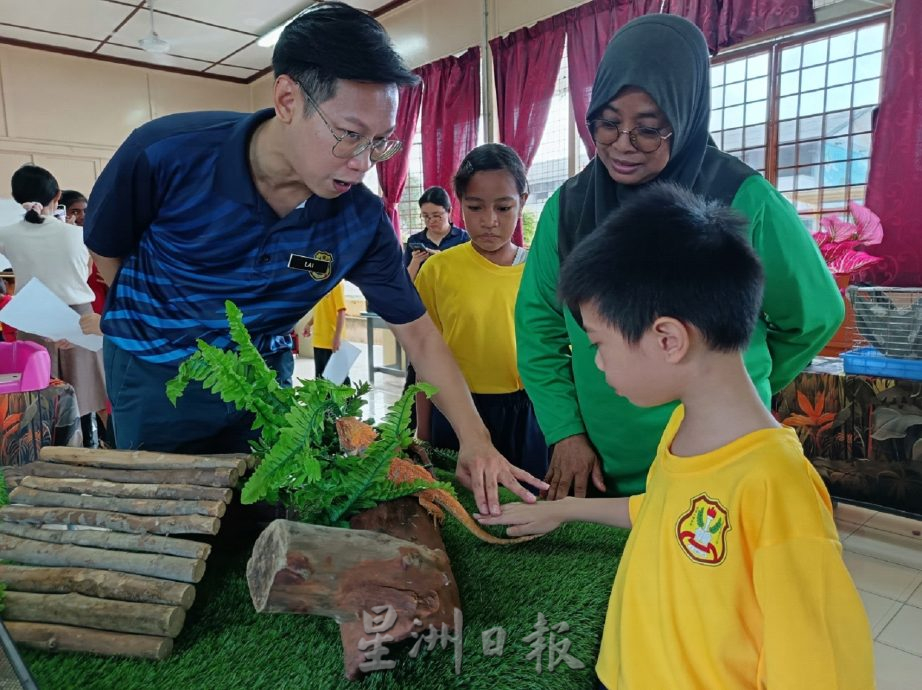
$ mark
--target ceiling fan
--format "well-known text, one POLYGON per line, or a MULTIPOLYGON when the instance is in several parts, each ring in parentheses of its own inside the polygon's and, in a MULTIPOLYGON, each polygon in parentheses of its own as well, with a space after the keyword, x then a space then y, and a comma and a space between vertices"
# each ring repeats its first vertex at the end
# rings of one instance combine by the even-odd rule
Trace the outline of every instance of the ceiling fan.
POLYGON ((146 36, 138 41, 139 48, 151 53, 160 54, 167 53, 171 47, 169 42, 160 38, 155 29, 154 18, 154 0, 147 0, 147 6, 149 11, 150 21, 150 33, 146 36))

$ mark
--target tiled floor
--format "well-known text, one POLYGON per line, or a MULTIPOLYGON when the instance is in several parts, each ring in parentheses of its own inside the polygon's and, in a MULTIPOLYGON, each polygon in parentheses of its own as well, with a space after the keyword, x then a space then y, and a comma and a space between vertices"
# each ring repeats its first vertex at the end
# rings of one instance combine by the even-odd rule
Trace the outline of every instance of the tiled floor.
POLYGON ((922 687, 922 522, 840 503, 835 510, 835 517, 843 545, 845 561, 864 602, 875 640, 874 645, 878 690, 905 690, 922 687))
MULTIPOLYGON (((922 687, 922 522, 840 503, 836 508, 835 517, 844 550, 844 559, 865 605, 874 638, 877 690, 909 690, 922 687)), ((378 417, 400 396, 404 380, 391 376, 376 373, 375 387, 368 396, 369 402, 366 412, 371 417, 378 417)), ((313 359, 297 358, 295 375, 307 379, 314 374, 313 359)), ((353 380, 368 380, 367 361, 363 353, 350 373, 353 380)), ((381 361, 379 352, 375 361, 381 361)))

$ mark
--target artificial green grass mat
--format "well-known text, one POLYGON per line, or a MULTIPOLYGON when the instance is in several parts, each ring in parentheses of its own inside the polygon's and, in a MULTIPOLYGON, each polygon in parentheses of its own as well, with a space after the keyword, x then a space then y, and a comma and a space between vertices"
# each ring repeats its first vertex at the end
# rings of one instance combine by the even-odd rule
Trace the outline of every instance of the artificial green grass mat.
MULTIPOLYGON (((521 545, 499 546, 482 543, 450 516, 443 525, 443 537, 459 588, 463 615, 463 651, 461 675, 454 675, 453 645, 423 652, 415 659, 408 657, 413 639, 402 645, 387 645, 397 668, 370 673, 364 680, 350 683, 344 677, 339 628, 331 619, 290 614, 257 614, 252 607, 244 571, 252 543, 237 544, 235 548, 216 549, 208 559, 205 577, 196 587, 196 598, 170 657, 158 662, 67 653, 53 654, 24 648, 23 657, 42 690, 85 689, 217 689, 259 688, 325 690, 348 687, 357 690, 469 688, 475 690, 589 690, 595 687, 594 667, 613 578, 628 532, 595 525, 569 524, 538 540, 521 545), (569 653, 586 666, 573 671, 563 662, 549 673, 547 648, 541 655, 542 673, 535 671, 536 660, 526 658, 533 648, 522 639, 533 633, 540 611, 550 627, 566 621, 570 630, 554 634, 571 642, 569 653), (500 625, 508 633, 502 657, 483 655, 481 633, 500 625)), ((469 492, 459 488, 459 496, 469 509, 473 507, 469 492)))

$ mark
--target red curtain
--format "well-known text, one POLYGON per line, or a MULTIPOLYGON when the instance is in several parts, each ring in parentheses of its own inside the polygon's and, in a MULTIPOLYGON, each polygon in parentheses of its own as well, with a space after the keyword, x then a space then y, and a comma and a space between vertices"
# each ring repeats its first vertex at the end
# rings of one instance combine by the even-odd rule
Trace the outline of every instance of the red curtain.
POLYGON ((596 71, 609 41, 618 29, 632 19, 647 14, 666 12, 687 18, 702 30, 712 53, 716 53, 718 47, 726 47, 763 32, 786 26, 814 21, 811 0, 670 0, 593 0, 563 14, 566 22, 569 88, 578 131, 590 157, 594 155, 595 147, 585 123, 585 119, 596 71))
POLYGON ((481 101, 480 84, 480 47, 474 47, 465 52, 461 57, 448 57, 423 66, 416 71, 422 78, 424 86, 422 101, 422 136, 423 180, 426 187, 437 185, 447 189, 454 200, 452 218, 457 225, 461 222, 460 206, 452 193, 452 179, 464 156, 477 145, 477 140, 481 101))
POLYGON ((883 242, 869 252, 886 258, 881 270, 872 271, 875 281, 891 285, 922 286, 922 194, 919 189, 922 178, 922 45, 919 40, 922 30, 922 3, 917 0, 896 0, 893 11, 891 40, 887 53, 883 96, 874 134, 866 205, 881 218, 884 234, 883 242))
POLYGON ((383 192, 383 202, 396 234, 400 237, 400 223, 398 209, 398 204, 406 184, 409 167, 409 160, 412 142, 418 123, 422 98, 422 84, 401 88, 396 120, 396 128, 392 137, 403 141, 403 148, 393 157, 377 165, 379 183, 383 192))
MULTIPOLYGON (((544 132, 559 70, 565 42, 566 28, 563 16, 558 15, 528 28, 520 29, 503 38, 496 38, 490 41, 493 58, 499 132, 499 140, 515 149, 524 161, 526 169, 530 167, 544 132)), ((517 243, 522 244, 521 220, 512 239, 517 243)))
POLYGON ((718 21, 718 40, 717 47, 724 48, 735 44, 757 35, 785 27, 813 23, 815 18, 811 0, 760 0, 756 3, 752 0, 721 0, 718 21))

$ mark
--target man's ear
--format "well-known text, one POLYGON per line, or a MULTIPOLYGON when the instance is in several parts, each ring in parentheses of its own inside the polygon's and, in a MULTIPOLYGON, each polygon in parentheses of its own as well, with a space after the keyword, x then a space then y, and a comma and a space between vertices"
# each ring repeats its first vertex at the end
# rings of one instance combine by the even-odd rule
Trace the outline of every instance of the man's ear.
POLYGON ((655 339, 656 352, 662 356, 664 362, 672 364, 680 363, 689 351, 691 335, 687 326, 677 319, 670 317, 659 317, 651 327, 651 332, 655 339))
POLYGON ((283 123, 289 124, 297 117, 302 116, 302 112, 304 100, 300 85, 288 75, 282 74, 275 80, 273 98, 276 115, 283 123))

